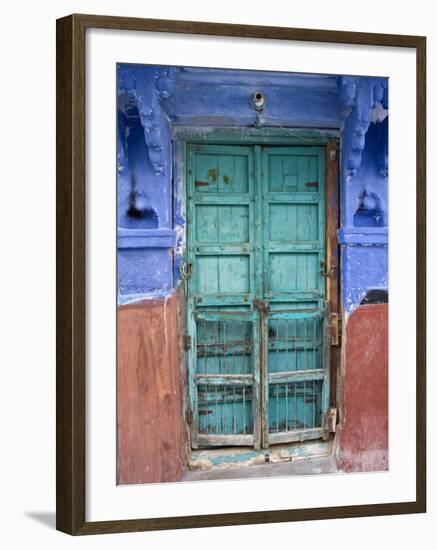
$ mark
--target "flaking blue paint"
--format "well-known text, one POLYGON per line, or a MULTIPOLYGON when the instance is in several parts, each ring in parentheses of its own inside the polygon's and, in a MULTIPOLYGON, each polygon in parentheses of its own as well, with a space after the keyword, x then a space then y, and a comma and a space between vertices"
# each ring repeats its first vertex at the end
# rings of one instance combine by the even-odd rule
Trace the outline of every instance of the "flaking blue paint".
POLYGON ((267 99, 263 117, 265 126, 271 128, 325 128, 341 130, 340 210, 341 222, 339 241, 341 247, 343 302, 346 314, 351 312, 370 288, 387 289, 388 223, 387 191, 388 171, 388 80, 383 78, 345 77, 212 69, 176 68, 121 64, 117 68, 118 98, 118 252, 119 304, 172 293, 180 278, 179 269, 185 250, 185 230, 184 189, 177 166, 184 164, 183 156, 172 137, 176 127, 202 128, 206 134, 216 127, 254 127, 257 118, 250 101, 255 91, 262 90, 267 99))

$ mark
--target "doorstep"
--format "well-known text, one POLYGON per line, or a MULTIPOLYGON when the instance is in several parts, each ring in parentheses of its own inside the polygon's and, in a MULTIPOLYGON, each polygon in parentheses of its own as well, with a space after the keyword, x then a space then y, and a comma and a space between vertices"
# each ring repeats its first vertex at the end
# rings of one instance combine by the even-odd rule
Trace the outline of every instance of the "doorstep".
POLYGON ((326 441, 319 440, 317 441, 301 442, 285 445, 276 445, 269 448, 257 451, 250 447, 192 450, 189 462, 189 471, 184 475, 183 480, 210 479, 223 479, 235 477, 268 477, 278 475, 285 475, 321 473, 331 473, 336 471, 335 461, 332 455, 333 439, 326 441))

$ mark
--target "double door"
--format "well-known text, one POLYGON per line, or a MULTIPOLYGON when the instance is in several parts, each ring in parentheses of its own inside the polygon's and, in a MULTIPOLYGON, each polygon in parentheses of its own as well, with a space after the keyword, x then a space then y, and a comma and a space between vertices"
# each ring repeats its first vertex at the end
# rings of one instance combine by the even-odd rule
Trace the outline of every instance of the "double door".
POLYGON ((187 145, 186 157, 187 205, 187 255, 184 273, 186 278, 189 406, 192 448, 239 445, 266 448, 272 444, 320 438, 326 434, 326 417, 329 405, 329 314, 325 300, 325 160, 323 147, 219 145, 187 145))

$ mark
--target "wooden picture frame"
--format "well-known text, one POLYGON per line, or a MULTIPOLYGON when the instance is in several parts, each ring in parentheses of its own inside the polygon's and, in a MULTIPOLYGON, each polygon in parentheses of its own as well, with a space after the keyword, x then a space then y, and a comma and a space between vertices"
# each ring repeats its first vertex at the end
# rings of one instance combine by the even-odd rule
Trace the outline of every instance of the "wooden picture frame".
POLYGON ((57 530, 76 535, 280 522, 401 514, 422 513, 426 511, 426 205, 426 37, 413 36, 226 24, 112 17, 79 14, 57 20, 57 294, 57 530), (86 201, 85 182, 86 149, 85 142, 85 31, 91 28, 234 37, 408 48, 416 51, 417 114, 416 177, 417 278, 416 435, 416 499, 410 502, 221 514, 88 522, 85 515, 86 503, 85 439, 86 423, 85 386, 85 319, 86 315, 85 272, 86 247, 85 216, 86 201))

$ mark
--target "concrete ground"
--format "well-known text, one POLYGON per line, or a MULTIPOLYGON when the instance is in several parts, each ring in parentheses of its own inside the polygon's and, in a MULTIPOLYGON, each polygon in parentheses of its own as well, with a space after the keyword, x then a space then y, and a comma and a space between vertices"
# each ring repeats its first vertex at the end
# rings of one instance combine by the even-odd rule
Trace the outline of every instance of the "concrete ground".
POLYGON ((187 471, 184 475, 181 481, 196 481, 215 480, 276 477, 300 475, 329 474, 338 472, 334 458, 331 456, 312 458, 307 458, 280 463, 269 463, 231 468, 213 468, 206 470, 197 470, 187 471))

